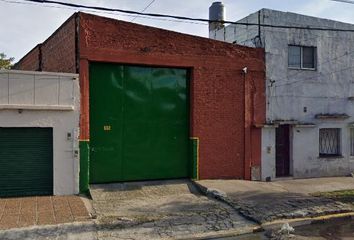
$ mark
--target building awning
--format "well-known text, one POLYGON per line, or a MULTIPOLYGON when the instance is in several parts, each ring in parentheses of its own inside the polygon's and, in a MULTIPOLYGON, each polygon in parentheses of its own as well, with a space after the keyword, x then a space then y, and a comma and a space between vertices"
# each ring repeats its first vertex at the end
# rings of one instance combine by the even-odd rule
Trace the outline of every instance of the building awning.
POLYGON ((342 119, 346 119, 350 117, 350 116, 344 113, 345 114, 341 113, 343 114, 333 113, 335 114, 317 114, 315 115, 315 119, 340 119, 338 120, 342 119))
POLYGON ((293 121, 276 121, 272 122, 268 122, 264 124, 255 124, 255 127, 260 128, 276 128, 280 126, 278 125, 291 125, 295 127, 302 128, 309 128, 314 127, 317 125, 314 123, 307 122, 293 121))

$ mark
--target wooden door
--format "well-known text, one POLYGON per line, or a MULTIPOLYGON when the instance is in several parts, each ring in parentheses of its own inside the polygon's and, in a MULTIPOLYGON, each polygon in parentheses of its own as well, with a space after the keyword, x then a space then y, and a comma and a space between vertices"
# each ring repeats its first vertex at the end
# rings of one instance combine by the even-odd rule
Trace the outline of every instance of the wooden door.
POLYGON ((285 177, 290 175, 290 126, 288 125, 280 125, 276 130, 276 177, 285 177))

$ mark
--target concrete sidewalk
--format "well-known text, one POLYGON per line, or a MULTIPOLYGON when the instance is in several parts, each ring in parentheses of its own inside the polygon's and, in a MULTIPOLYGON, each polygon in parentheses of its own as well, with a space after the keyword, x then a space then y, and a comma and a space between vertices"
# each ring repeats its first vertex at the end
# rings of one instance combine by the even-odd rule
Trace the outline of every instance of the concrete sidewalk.
POLYGON ((260 227, 253 222, 246 219, 231 207, 224 203, 216 200, 208 198, 199 193, 192 182, 187 180, 171 180, 169 181, 155 181, 92 185, 90 190, 93 200, 93 206, 97 214, 98 232, 98 238, 103 239, 193 239, 221 236, 232 236, 251 232, 260 227))
POLYGON ((86 221, 90 219, 89 213, 80 197, 76 196, 39 196, 37 197, 2 198, 0 200, 0 230, 38 225, 46 225, 72 222, 79 221, 86 221))
POLYGON ((252 220, 261 224, 273 222, 282 219, 291 219, 298 218, 315 217, 332 214, 345 213, 353 211, 353 205, 338 202, 331 199, 311 196, 312 193, 354 189, 354 178, 348 177, 338 177, 336 178, 322 178, 294 180, 285 180, 273 182, 261 182, 237 180, 204 180, 196 182, 200 189, 206 193, 224 201, 237 210, 244 216, 252 220))
MULTIPOLYGON (((245 218, 227 204, 205 196, 201 194, 190 180, 172 180, 167 181, 132 182, 126 183, 92 185, 90 190, 92 198, 92 204, 97 218, 90 221, 65 223, 54 225, 38 225, 30 227, 13 228, 5 230, 0 230, 0 239, 71 239, 86 240, 109 239, 134 239, 138 240, 159 239, 186 239, 191 240, 217 237, 234 236, 260 230, 259 225, 245 218)), ((51 203, 45 205, 45 216, 52 217, 50 223, 56 223, 56 210, 65 205, 56 206, 54 197, 45 197, 51 203)), ((75 220, 72 214, 66 216, 65 220, 75 220)), ((16 223, 21 222, 21 216, 16 215, 16 223)), ((22 208, 20 207, 13 212, 20 213, 22 208)), ((25 206, 17 202, 17 206, 25 206)), ((67 206, 65 213, 69 213, 67 206)), ((39 205, 44 206, 41 200, 39 205)), ((38 212, 33 215, 42 214, 38 212)))
MULTIPOLYGON (((317 221, 325 215, 332 218, 334 213, 353 214, 352 205, 340 203, 330 199, 311 196, 310 194, 315 192, 332 191, 354 189, 354 178, 321 178, 320 179, 290 180, 267 183, 235 180, 217 180, 199 181, 194 184, 187 180, 138 182, 115 184, 107 184, 91 186, 92 202, 98 218, 90 221, 75 222, 53 225, 40 225, 22 228, 13 228, 6 230, 0 230, 0 239, 72 239, 85 240, 108 239, 202 239, 232 236, 258 231, 271 225, 294 218, 295 220, 307 218, 317 221), (200 194, 196 185, 208 195, 224 201, 218 201, 200 194)), ((34 215, 39 222, 31 224, 40 224, 40 215, 44 213, 51 218, 50 223, 84 220, 88 213, 83 211, 82 220, 79 212, 75 210, 76 203, 80 203, 81 211, 83 206, 76 198, 54 197, 37 198, 37 203, 26 204, 25 202, 34 200, 23 198, 27 201, 6 204, 10 209, 5 212, 0 203, 0 209, 3 217, 12 216, 10 212, 16 215, 16 224, 21 223, 21 214, 25 206, 41 205, 43 209, 34 215), (59 211, 65 212, 65 219, 57 216, 62 216, 59 211), (51 204, 43 204, 43 201, 51 201, 51 204)))

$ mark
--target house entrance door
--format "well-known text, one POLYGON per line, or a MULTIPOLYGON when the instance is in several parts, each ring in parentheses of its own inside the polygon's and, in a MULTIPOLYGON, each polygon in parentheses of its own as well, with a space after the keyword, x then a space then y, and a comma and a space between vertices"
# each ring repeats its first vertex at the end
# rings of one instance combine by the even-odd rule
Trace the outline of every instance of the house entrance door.
POLYGON ((276 130, 276 177, 286 177, 290 175, 290 126, 288 125, 280 125, 276 130))

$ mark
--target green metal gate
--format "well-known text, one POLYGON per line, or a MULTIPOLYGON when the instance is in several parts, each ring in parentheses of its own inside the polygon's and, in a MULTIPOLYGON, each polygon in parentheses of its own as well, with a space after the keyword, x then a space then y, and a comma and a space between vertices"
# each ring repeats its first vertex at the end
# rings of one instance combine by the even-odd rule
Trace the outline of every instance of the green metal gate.
POLYGON ((17 196, 40 195, 53 195, 53 136, 51 128, 0 128, 0 197, 17 196))
POLYGON ((188 147, 189 125, 187 78, 187 69, 157 68, 100 63, 90 63, 90 144, 91 148, 90 157, 90 183, 97 183, 155 179, 163 179, 188 177, 189 173, 188 147))

